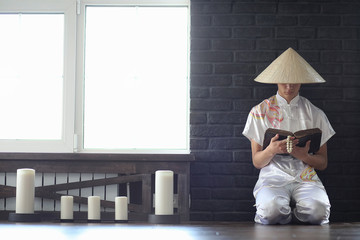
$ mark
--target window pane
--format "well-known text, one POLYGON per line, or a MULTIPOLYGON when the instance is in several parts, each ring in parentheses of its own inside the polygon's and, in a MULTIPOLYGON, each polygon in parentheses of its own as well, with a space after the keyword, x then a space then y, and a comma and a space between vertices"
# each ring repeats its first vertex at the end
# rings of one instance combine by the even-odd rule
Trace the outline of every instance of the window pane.
POLYGON ((60 139, 62 132, 63 68, 63 60, 64 18, 63 14, 0 14, 0 110, 1 114, 0 123, 0 139, 60 139))
POLYGON ((188 19, 187 7, 87 7, 86 12, 85 88, 84 133, 84 148, 129 149, 187 149, 188 109, 188 19))

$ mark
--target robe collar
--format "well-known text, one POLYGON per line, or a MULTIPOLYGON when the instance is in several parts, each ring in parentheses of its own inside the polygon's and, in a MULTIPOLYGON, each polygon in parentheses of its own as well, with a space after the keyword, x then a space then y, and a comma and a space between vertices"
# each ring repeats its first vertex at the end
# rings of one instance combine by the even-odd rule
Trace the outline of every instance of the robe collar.
POLYGON ((288 104, 286 99, 281 96, 280 95, 277 91, 276 97, 277 101, 280 106, 294 106, 294 107, 298 106, 298 103, 300 98, 299 94, 294 98, 291 100, 290 104, 288 104))

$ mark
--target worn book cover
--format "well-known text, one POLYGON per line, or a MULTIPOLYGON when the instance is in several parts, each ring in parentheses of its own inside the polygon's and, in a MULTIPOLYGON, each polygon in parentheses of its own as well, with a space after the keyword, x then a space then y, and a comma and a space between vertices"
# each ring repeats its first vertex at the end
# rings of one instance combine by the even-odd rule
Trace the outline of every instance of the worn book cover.
POLYGON ((307 141, 311 140, 310 146, 309 153, 314 153, 318 151, 320 147, 321 142, 321 138, 322 132, 319 128, 315 128, 297 131, 298 132, 293 133, 289 131, 281 130, 280 129, 268 128, 265 133, 264 138, 263 145, 263 149, 264 149, 270 144, 271 138, 272 138, 277 134, 279 134, 279 139, 277 140, 282 140, 287 138, 287 136, 293 136, 298 139, 299 139, 299 143, 296 145, 299 147, 303 147, 305 146, 307 141))

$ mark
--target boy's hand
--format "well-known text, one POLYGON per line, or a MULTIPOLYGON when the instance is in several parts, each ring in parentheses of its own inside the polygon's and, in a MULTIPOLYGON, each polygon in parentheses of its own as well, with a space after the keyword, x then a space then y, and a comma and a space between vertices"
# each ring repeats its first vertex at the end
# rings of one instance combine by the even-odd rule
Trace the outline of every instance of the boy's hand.
POLYGON ((298 147, 295 145, 293 146, 293 150, 291 154, 294 157, 301 160, 305 159, 309 156, 308 154, 309 148, 310 150, 310 145, 311 141, 309 141, 311 140, 307 141, 305 146, 303 147, 298 147))

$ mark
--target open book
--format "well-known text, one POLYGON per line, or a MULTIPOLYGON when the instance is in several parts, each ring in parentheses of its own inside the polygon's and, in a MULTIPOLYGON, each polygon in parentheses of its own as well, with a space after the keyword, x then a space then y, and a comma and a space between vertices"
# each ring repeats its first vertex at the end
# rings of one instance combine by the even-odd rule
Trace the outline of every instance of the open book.
POLYGON ((277 140, 282 140, 287 138, 287 136, 293 136, 298 139, 299 139, 299 143, 295 146, 301 147, 305 147, 307 141, 311 140, 310 146, 309 153, 314 153, 318 151, 320 147, 321 142, 321 138, 322 132, 319 128, 315 128, 297 131, 298 132, 292 133, 293 132, 278 129, 268 128, 265 133, 264 138, 263 145, 263 149, 264 149, 270 144, 271 138, 272 138, 277 134, 279 134, 279 139, 277 140))

